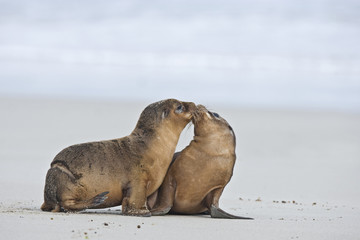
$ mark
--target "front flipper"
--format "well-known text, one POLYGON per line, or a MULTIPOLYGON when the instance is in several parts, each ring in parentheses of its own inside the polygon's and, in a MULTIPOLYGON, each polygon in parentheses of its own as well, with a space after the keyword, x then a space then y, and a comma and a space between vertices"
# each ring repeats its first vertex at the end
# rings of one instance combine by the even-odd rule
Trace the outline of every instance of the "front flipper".
POLYGON ((151 215, 154 216, 162 216, 168 214, 171 209, 171 207, 165 207, 163 208, 158 208, 151 210, 151 215))
POLYGON ((151 214, 147 207, 146 200, 147 202, 146 193, 146 187, 147 183, 148 182, 144 181, 139 180, 141 181, 134 181, 128 186, 127 187, 124 192, 124 196, 122 202, 122 214, 126 216, 130 216, 149 217, 151 216, 151 214))
POLYGON ((253 220, 253 218, 237 216, 230 214, 219 208, 214 205, 211 205, 210 210, 210 214, 212 218, 216 218, 231 219, 242 219, 253 220))
POLYGON ((161 216, 165 215, 170 212, 170 211, 173 206, 175 198, 176 187, 176 183, 174 179, 168 174, 162 184, 158 190, 157 197, 155 203, 155 204, 151 210, 150 208, 151 215, 154 216, 161 216))
POLYGON ((150 217, 151 215, 150 211, 147 209, 146 205, 140 206, 142 205, 135 205, 135 203, 133 203, 131 204, 129 199, 128 197, 124 197, 122 203, 122 214, 126 216, 131 216, 146 217, 150 217), (139 206, 141 207, 138 207, 139 206))

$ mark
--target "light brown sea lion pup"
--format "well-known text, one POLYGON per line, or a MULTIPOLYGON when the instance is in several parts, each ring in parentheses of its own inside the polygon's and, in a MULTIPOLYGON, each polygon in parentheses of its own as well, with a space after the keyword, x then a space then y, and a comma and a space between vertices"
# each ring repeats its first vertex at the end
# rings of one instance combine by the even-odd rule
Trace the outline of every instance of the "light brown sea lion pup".
POLYGON ((235 148, 236 141, 234 132, 226 120, 222 118, 216 113, 211 112, 199 104, 193 118, 195 136, 189 145, 182 151, 174 155, 174 159, 162 184, 158 191, 153 194, 148 200, 152 215, 164 215, 169 212, 184 214, 198 214, 208 211, 213 218, 252 219, 245 217, 235 216, 228 213, 219 208, 219 199, 225 187, 232 177, 234 164, 236 159, 235 148))
POLYGON ((192 113, 196 108, 195 104, 190 102, 182 102, 175 99, 169 99, 151 104, 143 110, 135 128, 131 134, 122 138, 104 141, 85 143, 71 146, 61 151, 53 160, 47 174, 44 192, 44 202, 40 209, 44 211, 77 211, 92 208, 103 208, 121 205, 123 214, 128 215, 147 216, 151 215, 146 205, 147 197, 155 191, 162 183, 172 159, 180 134, 185 126, 189 123, 192 117, 192 113))

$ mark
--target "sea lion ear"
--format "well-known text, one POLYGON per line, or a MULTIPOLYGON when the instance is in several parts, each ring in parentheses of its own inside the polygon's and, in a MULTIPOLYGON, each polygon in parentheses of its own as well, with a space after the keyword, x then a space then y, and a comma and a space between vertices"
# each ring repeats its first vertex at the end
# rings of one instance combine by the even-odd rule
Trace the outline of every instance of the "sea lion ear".
POLYGON ((162 115, 161 114, 162 119, 166 118, 169 114, 169 110, 168 109, 164 109, 166 110, 163 110, 162 115))

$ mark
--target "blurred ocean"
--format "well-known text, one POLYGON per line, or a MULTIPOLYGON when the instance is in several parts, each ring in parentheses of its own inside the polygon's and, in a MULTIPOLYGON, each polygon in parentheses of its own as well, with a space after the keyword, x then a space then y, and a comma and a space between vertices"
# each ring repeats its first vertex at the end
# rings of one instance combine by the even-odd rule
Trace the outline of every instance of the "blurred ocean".
POLYGON ((110 0, 106 1, 32 0, 0 0, 0 96, 32 96, 70 98, 88 98, 145 101, 152 101, 172 97, 201 103, 253 107, 318 109, 360 112, 360 0, 311 0, 297 1, 275 0, 234 0, 166 1, 110 0))

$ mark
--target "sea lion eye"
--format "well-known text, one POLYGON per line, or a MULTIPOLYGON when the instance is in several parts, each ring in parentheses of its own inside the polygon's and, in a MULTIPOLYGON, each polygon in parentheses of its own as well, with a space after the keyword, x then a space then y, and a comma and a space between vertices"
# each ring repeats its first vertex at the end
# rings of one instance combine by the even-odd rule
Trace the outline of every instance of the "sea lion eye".
POLYGON ((208 113, 209 113, 216 118, 220 118, 220 115, 217 113, 208 111, 208 113))
POLYGON ((216 118, 220 118, 220 115, 217 113, 213 112, 213 114, 216 118))
POLYGON ((184 109, 183 105, 179 105, 176 109, 175 112, 178 113, 182 113, 184 109))

